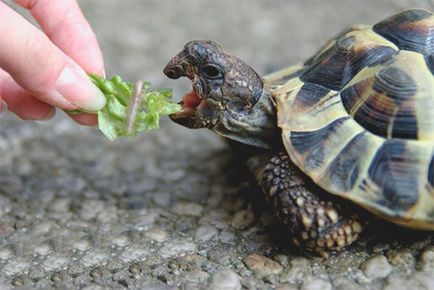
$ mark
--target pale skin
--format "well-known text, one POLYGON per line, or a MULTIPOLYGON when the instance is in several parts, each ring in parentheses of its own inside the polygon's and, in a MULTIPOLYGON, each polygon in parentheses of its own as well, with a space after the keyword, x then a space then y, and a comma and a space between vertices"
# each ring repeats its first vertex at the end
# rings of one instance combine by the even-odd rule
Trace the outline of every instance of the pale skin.
MULTIPOLYGON (((51 118, 57 109, 66 110, 74 110, 79 108, 89 111, 97 111, 105 105, 105 99, 101 92, 91 83, 87 76, 88 72, 104 76, 104 67, 103 58, 96 37, 75 0, 54 1, 50 0, 14 0, 17 4, 29 10, 41 29, 37 28, 9 6, 0 1, 0 110, 7 106, 8 110, 25 120, 42 120, 51 118)), ((70 116, 78 123, 84 125, 94 125, 98 122, 95 114, 81 114, 70 116)))

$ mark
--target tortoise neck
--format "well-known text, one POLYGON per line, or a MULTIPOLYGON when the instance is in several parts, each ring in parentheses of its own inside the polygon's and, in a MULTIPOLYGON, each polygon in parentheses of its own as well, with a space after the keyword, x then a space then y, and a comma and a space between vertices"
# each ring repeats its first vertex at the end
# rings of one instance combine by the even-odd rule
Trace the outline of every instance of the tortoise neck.
POLYGON ((259 100, 251 110, 251 116, 249 116, 252 120, 252 127, 257 129, 252 131, 258 134, 252 134, 252 136, 256 136, 264 146, 258 146, 269 149, 275 148, 281 146, 281 137, 280 139, 281 131, 277 125, 277 111, 276 104, 272 96, 271 92, 264 87, 261 98, 259 100))
POLYGON ((269 91, 265 89, 263 89, 261 96, 254 106, 245 114, 240 118, 222 118, 222 121, 215 127, 213 129, 216 133, 233 140, 252 146, 268 149, 277 148, 281 146, 280 130, 277 126, 276 108, 275 103, 269 91))

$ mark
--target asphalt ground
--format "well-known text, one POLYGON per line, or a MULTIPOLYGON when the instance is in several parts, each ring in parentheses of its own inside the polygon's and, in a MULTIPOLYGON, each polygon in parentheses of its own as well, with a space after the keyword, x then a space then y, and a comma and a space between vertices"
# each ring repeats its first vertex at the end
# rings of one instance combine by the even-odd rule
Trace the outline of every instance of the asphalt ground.
MULTIPOLYGON (((45 122, 28 122, 19 120, 10 114, 0 118, 0 277, 3 288, 40 289, 117 289, 121 288, 144 289, 434 289, 434 248, 431 234, 404 230, 379 222, 351 247, 326 259, 301 253, 289 245, 287 232, 274 218, 262 195, 223 140, 204 130, 186 130, 164 118, 160 130, 142 134, 135 139, 128 139, 110 143, 96 129, 79 127, 60 112, 53 120, 45 122)), ((104 54, 108 76, 118 74, 129 80, 143 79, 151 81, 154 87, 173 87, 176 99, 191 88, 188 80, 170 81, 162 73, 163 66, 191 39, 210 39, 218 42, 262 74, 306 60, 328 39, 354 23, 371 24, 411 6, 432 9, 431 1, 343 1, 208 1, 183 1, 84 0, 79 2, 99 39, 104 54)))

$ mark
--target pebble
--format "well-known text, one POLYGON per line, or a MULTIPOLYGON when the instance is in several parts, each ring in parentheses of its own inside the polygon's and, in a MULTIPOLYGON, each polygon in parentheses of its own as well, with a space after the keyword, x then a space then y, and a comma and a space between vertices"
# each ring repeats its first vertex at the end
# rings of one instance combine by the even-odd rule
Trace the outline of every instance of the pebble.
POLYGON ((387 280, 386 284, 383 289, 384 290, 418 290, 421 288, 417 287, 417 289, 414 284, 409 279, 395 275, 391 275, 387 280))
POLYGON ((14 251, 9 247, 5 247, 0 249, 0 259, 2 260, 6 260, 10 258, 14 255, 14 251))
POLYGON ((256 254, 252 254, 244 258, 243 260, 247 267, 251 270, 252 270, 255 275, 256 276, 260 278, 273 274, 279 274, 283 271, 283 267, 278 263, 273 260, 261 255, 256 254))
MULTIPOLYGON (((140 286, 140 289, 153 290, 179 290, 181 289, 176 286, 172 285, 168 285, 164 283, 160 282, 152 282, 140 286)), ((123 287, 129 288, 131 288, 127 285, 123 287)))
MULTIPOLYGON (((15 287, 21 287, 25 285, 26 283, 26 279, 22 277, 18 276, 19 277, 15 277, 12 281, 11 284, 15 287)), ((6 289, 10 289, 8 288, 10 287, 6 288, 6 289)))
POLYGON ((99 213, 96 219, 97 221, 103 224, 108 224, 113 223, 118 221, 118 211, 115 207, 111 206, 106 206, 105 210, 99 213))
POLYGON ((81 205, 80 217, 84 220, 89 220, 97 217, 101 212, 105 210, 105 203, 100 200, 87 200, 86 202, 81 205))
POLYGON ((195 224, 194 220, 190 218, 182 218, 178 220, 177 219, 175 226, 175 230, 179 235, 186 236, 190 236, 190 232, 192 231, 195 224))
POLYGON ((191 271, 198 271, 200 270, 202 265, 206 260, 204 257, 196 254, 188 254, 183 256, 174 258, 174 259, 169 262, 169 266, 172 270, 191 271))
POLYGON ((382 255, 375 255, 366 260, 364 263, 362 263, 360 267, 363 272, 367 278, 371 279, 384 278, 388 276, 391 272, 392 268, 388 261, 386 257, 382 255))
POLYGON ((199 242, 206 242, 211 240, 218 235, 218 230, 215 228, 211 226, 201 226, 195 231, 194 236, 195 240, 196 240, 199 242))
MULTIPOLYGON (((44 278, 47 274, 43 269, 39 267, 36 267, 32 269, 28 276, 28 277, 34 281, 38 281, 44 278)), ((1 287, 0 289, 2 289, 1 287)))
POLYGON ((228 230, 224 230, 220 233, 219 238, 219 240, 224 243, 230 244, 234 245, 235 244, 236 236, 234 232, 228 230))
POLYGON ((171 199, 171 195, 167 193, 157 193, 153 195, 152 198, 155 203, 160 206, 165 207, 169 206, 171 199))
POLYGON ((302 287, 301 285, 301 290, 332 290, 333 288, 330 282, 326 280, 322 279, 315 279, 308 282, 303 283, 302 287))
POLYGON ((3 194, 9 195, 10 196, 14 196, 20 194, 21 191, 22 193, 23 187, 23 183, 21 179, 15 175, 10 175, 4 176, 2 173, 2 177, 1 184, 3 194))
MULTIPOLYGON (((207 205, 212 208, 217 208, 220 204, 224 195, 222 192, 219 192, 215 194, 211 194, 207 201, 207 205)), ((213 191, 212 189, 211 191, 213 191)))
POLYGON ((46 258, 42 264, 41 263, 42 268, 46 271, 57 271, 62 269, 66 267, 71 261, 71 259, 66 256, 64 256, 60 254, 55 254, 46 258))
POLYGON ((188 253, 195 252, 198 246, 190 241, 183 239, 178 239, 180 240, 175 240, 171 241, 163 246, 159 251, 161 255, 163 258, 167 258, 177 256, 188 253))
POLYGON ((0 217, 4 217, 8 215, 12 209, 12 204, 10 200, 4 196, 0 196, 0 217))
POLYGON ((146 231, 144 235, 152 240, 160 243, 165 241, 169 238, 168 234, 165 230, 157 228, 153 228, 153 229, 146 231))
POLYGON ((287 255, 281 254, 279 254, 274 256, 274 260, 281 264, 283 267, 287 267, 289 263, 289 260, 287 255))
POLYGON ((24 159, 19 159, 17 163, 16 164, 16 170, 18 174, 23 175, 27 175, 31 174, 33 169, 34 169, 34 164, 28 160, 24 159))
POLYGON ((297 288, 291 285, 281 285, 279 286, 278 286, 274 289, 279 290, 297 290, 297 288))
POLYGON ((31 234, 36 235, 42 235, 47 233, 51 231, 56 227, 54 222, 49 221, 45 221, 36 225, 32 228, 31 234))
POLYGON ((119 258, 125 263, 130 263, 134 261, 138 261, 143 259, 149 255, 150 254, 150 250, 148 248, 137 245, 137 246, 132 247, 125 250, 120 254, 119 258))
POLYGON ((246 209, 248 210, 242 210, 235 213, 232 220, 232 225, 235 229, 239 230, 243 230, 248 228, 249 227, 253 224, 255 219, 254 214, 250 209, 246 209))
POLYGON ((165 172, 165 177, 164 175, 165 180, 172 182, 178 181, 179 180, 186 175, 186 173, 184 169, 173 169, 175 170, 170 170, 167 172, 165 172))
POLYGON ((262 281, 258 279, 251 275, 251 272, 250 275, 246 277, 245 275, 242 275, 243 278, 242 278, 241 282, 243 289, 258 289, 258 284, 261 284, 262 281))
POLYGON ((124 264, 120 259, 116 258, 114 259, 110 259, 107 263, 105 267, 106 267, 106 269, 112 272, 116 272, 124 268, 124 264))
POLYGON ((69 198, 58 198, 54 200, 52 204, 51 210, 56 212, 59 213, 67 213, 70 211, 71 205, 71 199, 69 198))
POLYGON ((26 271, 30 268, 31 264, 26 261, 19 258, 11 260, 9 263, 8 263, 1 269, 4 274, 8 276, 10 276, 25 272, 26 271))
POLYGON ((56 284, 61 282, 64 278, 62 274, 58 272, 54 273, 53 273, 50 278, 50 280, 56 284))
POLYGON ((220 209, 214 209, 209 211, 208 211, 206 215, 205 215, 199 219, 199 224, 202 225, 208 225, 213 226, 218 229, 224 229, 228 228, 231 220, 231 218, 228 212, 224 210, 220 209))
POLYGON ((427 249, 420 255, 419 267, 418 268, 423 271, 433 271, 434 269, 434 248, 432 247, 431 247, 427 249))
POLYGON ((298 284, 302 283, 307 276, 310 275, 311 271, 310 266, 310 261, 307 259, 303 257, 297 257, 292 260, 289 262, 290 268, 281 275, 281 277, 280 282, 285 283, 289 283, 298 285, 298 284))
POLYGON ((431 272, 416 272, 412 278, 413 282, 414 281, 418 284, 427 289, 434 289, 434 269, 431 269, 431 272))
POLYGON ((119 247, 123 247, 127 246, 130 242, 130 240, 127 234, 122 234, 112 239, 112 243, 117 246, 119 247))
POLYGON ((390 245, 386 243, 382 242, 380 242, 376 244, 372 247, 372 251, 375 253, 381 253, 386 251, 390 249, 390 245))
POLYGON ((232 252, 233 245, 228 244, 224 243, 222 243, 208 250, 208 259, 218 264, 223 266, 227 266, 231 264, 233 260, 233 256, 231 254, 231 250, 232 252))
POLYGON ((88 250, 91 246, 91 242, 88 239, 84 238, 85 239, 81 239, 73 243, 73 247, 78 250, 80 251, 84 251, 88 250))
POLYGON ((195 203, 182 203, 180 202, 175 205, 172 210, 173 212, 182 216, 190 216, 197 217, 201 216, 203 211, 203 207, 199 204, 195 203))
POLYGON ((211 280, 211 281, 208 287, 209 290, 240 290, 241 288, 241 284, 239 275, 238 275, 234 272, 230 270, 223 270, 225 271, 220 271, 213 274, 211 280))
POLYGON ((333 285, 335 290, 363 290, 366 289, 362 286, 349 279, 341 277, 340 277, 333 280, 333 285))
POLYGON ((210 274, 204 271, 193 271, 189 272, 185 272, 183 276, 185 281, 187 281, 193 283, 202 283, 209 279, 210 274))
POLYGON ((67 274, 71 275, 74 278, 86 272, 87 268, 86 268, 79 262, 74 262, 70 264, 67 270, 67 274))
POLYGON ((84 266, 87 267, 93 266, 101 264, 105 262, 109 259, 109 255, 105 252, 101 250, 93 250, 88 252, 82 257, 81 261, 84 266))
POLYGON ((416 263, 416 260, 410 250, 403 249, 400 250, 391 250, 387 252, 387 256, 389 261, 392 266, 398 267, 402 269, 408 273, 408 274, 412 272, 415 267, 416 263))
POLYGON ((123 209, 132 210, 141 210, 146 208, 147 204, 145 199, 141 196, 137 195, 134 195, 122 200, 119 206, 123 209))
POLYGON ((139 273, 141 270, 142 266, 140 262, 136 262, 138 263, 133 263, 129 268, 129 272, 133 274, 139 273))
POLYGON ((133 226, 135 230, 142 231, 149 230, 155 222, 156 221, 160 214, 158 211, 145 211, 145 212, 137 221, 133 226))

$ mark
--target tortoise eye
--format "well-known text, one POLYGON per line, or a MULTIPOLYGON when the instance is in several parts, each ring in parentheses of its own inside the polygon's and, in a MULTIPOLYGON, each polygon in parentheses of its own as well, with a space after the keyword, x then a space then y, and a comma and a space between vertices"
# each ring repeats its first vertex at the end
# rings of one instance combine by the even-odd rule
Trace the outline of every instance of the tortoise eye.
POLYGON ((202 69, 202 72, 205 77, 209 79, 215 79, 221 77, 222 74, 219 67, 215 65, 210 64, 206 64, 202 69))

